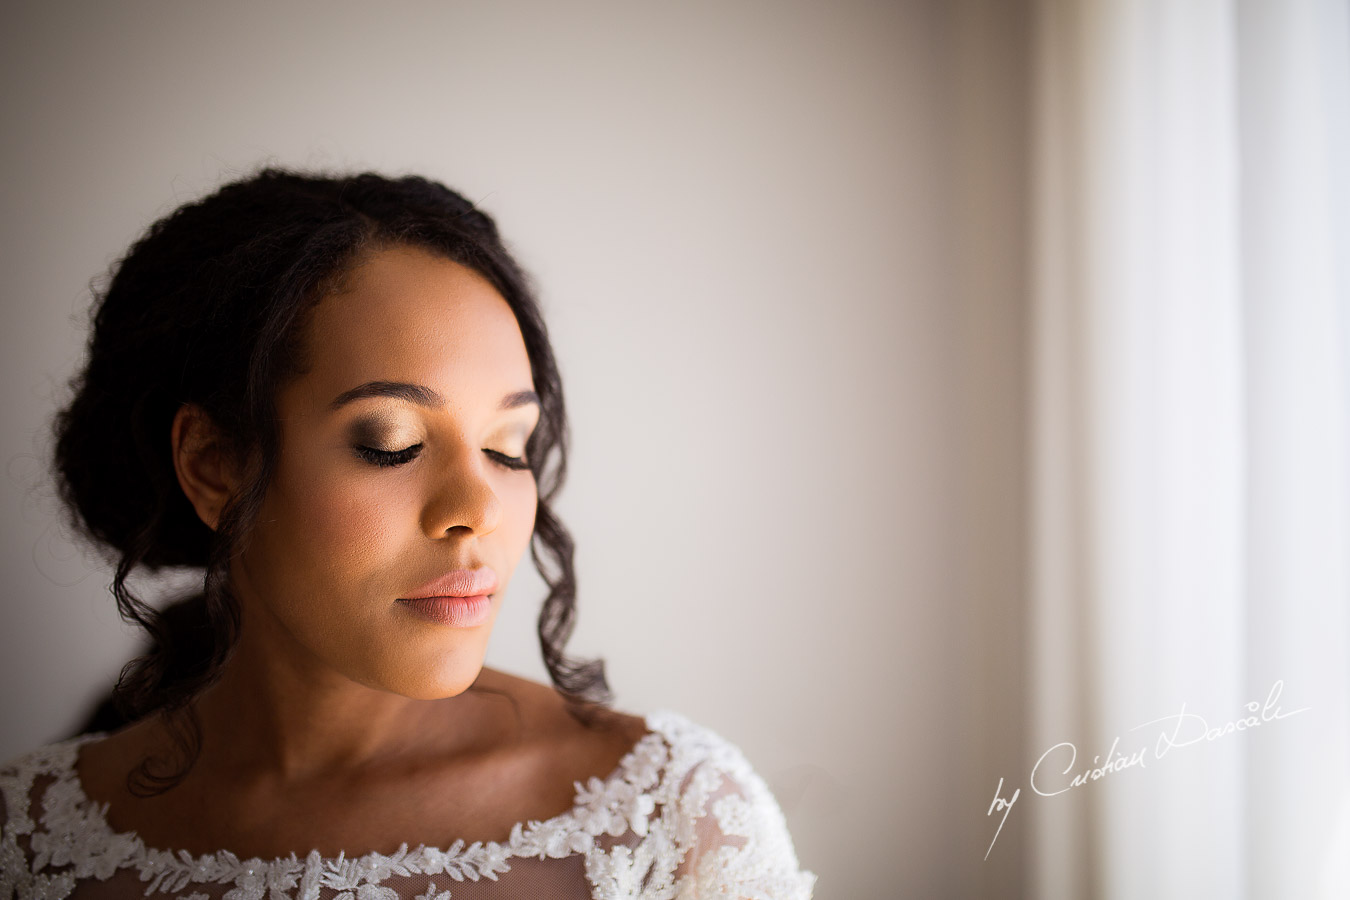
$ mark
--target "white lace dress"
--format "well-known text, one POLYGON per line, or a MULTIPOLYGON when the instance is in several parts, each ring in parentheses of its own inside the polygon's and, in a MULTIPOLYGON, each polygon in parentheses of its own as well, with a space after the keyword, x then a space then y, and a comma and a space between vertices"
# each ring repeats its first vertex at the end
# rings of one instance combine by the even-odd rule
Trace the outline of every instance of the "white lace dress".
POLYGON ((401 846, 394 855, 321 856, 240 859, 226 849, 204 856, 147 847, 134 832, 113 832, 106 820, 107 806, 90 801, 74 772, 79 745, 103 735, 87 735, 39 748, 0 767, 3 833, 0 837, 0 900, 39 898, 45 900, 147 897, 198 900, 511 900, 603 898, 809 900, 816 875, 800 869, 781 810, 768 789, 738 749, 711 731, 667 710, 645 717, 650 733, 641 738, 609 777, 577 784, 574 808, 550 819, 516 824, 507 843, 457 841, 447 848, 401 846))

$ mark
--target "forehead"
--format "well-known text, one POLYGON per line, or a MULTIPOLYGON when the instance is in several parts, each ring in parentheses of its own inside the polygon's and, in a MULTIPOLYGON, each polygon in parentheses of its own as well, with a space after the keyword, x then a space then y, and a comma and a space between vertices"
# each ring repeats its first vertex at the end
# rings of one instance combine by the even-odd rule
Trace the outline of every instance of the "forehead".
POLYGON ((483 276, 464 265, 420 249, 397 247, 376 250, 361 259, 347 274, 338 290, 318 301, 304 336, 310 370, 295 386, 317 403, 327 403, 340 393, 366 381, 407 381, 427 385, 458 404, 489 395, 494 404, 503 391, 532 387, 530 363, 515 315, 505 300, 483 276))

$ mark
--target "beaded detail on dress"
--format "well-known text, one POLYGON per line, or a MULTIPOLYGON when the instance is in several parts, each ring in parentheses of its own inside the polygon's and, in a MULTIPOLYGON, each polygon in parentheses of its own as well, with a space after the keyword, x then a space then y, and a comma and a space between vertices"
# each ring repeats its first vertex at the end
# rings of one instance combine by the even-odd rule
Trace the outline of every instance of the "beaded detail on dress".
POLYGON ((0 834, 0 900, 79 900, 134 896, 196 900, 489 900, 522 897, 688 900, 711 897, 810 900, 816 875, 800 869, 782 812, 765 784, 734 745, 674 712, 662 711, 646 716, 648 730, 609 777, 577 784, 573 809, 549 819, 515 824, 506 843, 457 841, 447 848, 401 846, 393 855, 321 856, 240 859, 226 849, 203 856, 146 847, 134 832, 114 832, 106 821, 107 805, 91 802, 74 771, 79 746, 103 735, 85 735, 35 750, 0 767, 3 830, 0 834))

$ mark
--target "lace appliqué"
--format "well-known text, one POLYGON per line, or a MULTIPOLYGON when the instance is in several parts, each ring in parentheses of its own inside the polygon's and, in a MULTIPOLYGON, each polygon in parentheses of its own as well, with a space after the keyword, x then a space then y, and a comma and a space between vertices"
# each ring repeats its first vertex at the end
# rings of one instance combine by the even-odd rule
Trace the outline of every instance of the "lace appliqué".
POLYGON ((107 880, 122 868, 136 871, 147 895, 161 893, 187 900, 208 900, 221 895, 189 890, 194 886, 230 886, 220 900, 400 900, 401 895, 384 882, 413 875, 435 876, 413 900, 453 900, 456 883, 496 880, 510 869, 511 858, 559 859, 581 854, 592 897, 610 900, 679 900, 719 896, 773 900, 809 900, 816 876, 799 870, 783 816, 767 788, 736 747, 677 714, 664 711, 646 717, 651 732, 638 741, 610 777, 577 784, 574 808, 549 820, 517 823, 506 843, 457 841, 447 849, 401 846, 396 853, 322 859, 316 850, 304 858, 240 859, 228 850, 202 856, 147 848, 134 832, 117 833, 106 823, 107 804, 97 805, 85 796, 74 771, 79 745, 102 735, 88 735, 36 750, 0 770, 0 787, 7 816, 0 839, 0 900, 62 900, 86 879, 107 880), (34 784, 45 775, 54 778, 42 793, 39 820, 33 820, 29 807, 34 784), (18 841, 27 835, 27 854, 18 841))

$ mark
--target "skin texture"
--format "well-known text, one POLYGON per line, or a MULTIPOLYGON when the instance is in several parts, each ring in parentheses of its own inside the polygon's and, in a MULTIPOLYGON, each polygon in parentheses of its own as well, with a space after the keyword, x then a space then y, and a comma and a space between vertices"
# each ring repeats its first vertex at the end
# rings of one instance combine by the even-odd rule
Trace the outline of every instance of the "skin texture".
MULTIPOLYGON (((277 403, 283 451, 248 548, 230 574, 254 633, 282 658, 298 656, 308 670, 320 665, 366 687, 424 700, 459 694, 478 676, 495 613, 532 533, 537 492, 531 471, 507 469, 494 454, 523 458, 526 440, 539 419, 537 403, 499 411, 501 397, 532 389, 529 359, 510 307, 483 278, 467 268, 406 249, 377 254, 353 272, 346 290, 320 303, 308 332, 312 371, 280 392, 277 403), (428 624, 395 601, 452 569, 490 567, 499 574, 492 620, 479 628, 461 629, 428 624), (436 392, 445 404, 431 407, 388 397, 362 398, 333 411, 329 405, 345 391, 371 381, 418 383, 436 392), (419 456, 399 466, 381 467, 356 455, 357 446, 393 451, 421 444, 419 456)), ((178 466, 188 495, 213 512, 219 499, 213 487, 204 488, 191 460, 178 466)))
MULTIPOLYGON (((250 855, 391 851, 403 842, 447 846, 454 838, 504 840, 517 820, 550 817, 571 807, 573 781, 609 774, 646 728, 638 718, 610 713, 596 730, 577 724, 551 687, 482 668, 492 625, 532 534, 538 489, 529 469, 511 469, 502 457, 521 457, 540 412, 533 402, 502 410, 502 398, 533 388, 529 361, 513 312, 488 281, 469 268, 418 249, 386 246, 369 252, 347 274, 338 290, 321 300, 306 330, 309 370, 277 395, 282 449, 256 527, 229 574, 243 614, 240 640, 219 681, 195 703, 203 728, 202 756, 181 785, 155 798, 133 798, 122 782, 141 756, 169 746, 158 720, 143 721, 82 749, 78 770, 90 797, 110 804, 109 821, 116 830, 136 830, 149 846, 203 853, 223 848, 250 855), (396 601, 449 570, 484 566, 498 575, 488 622, 468 629, 427 622, 396 601), (428 404, 393 397, 364 397, 333 409, 334 398, 367 382, 404 382, 428 388, 428 404), (400 466, 379 466, 359 454, 358 446, 393 452, 421 444, 420 453, 400 466)), ((203 521, 213 528, 240 478, 208 418, 186 406, 174 422, 172 437, 180 485, 203 521)))

